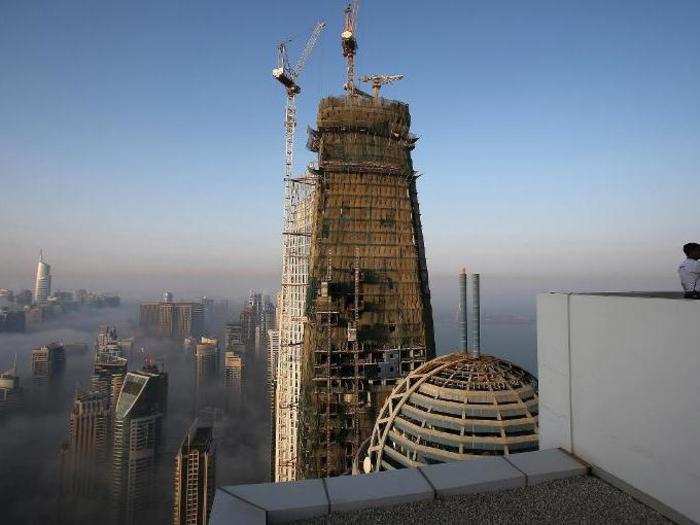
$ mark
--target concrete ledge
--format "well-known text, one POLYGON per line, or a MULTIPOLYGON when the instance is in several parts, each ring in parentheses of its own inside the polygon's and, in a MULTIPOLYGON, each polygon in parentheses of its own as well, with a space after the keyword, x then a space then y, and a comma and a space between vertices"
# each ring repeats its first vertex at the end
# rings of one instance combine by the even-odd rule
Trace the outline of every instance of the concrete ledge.
POLYGON ((510 464, 527 476, 527 484, 531 485, 547 481, 587 474, 588 467, 560 449, 549 449, 509 455, 504 457, 510 464))
POLYGON ((356 476, 342 476, 325 479, 329 499, 331 512, 342 512, 362 509, 370 507, 384 506, 426 500, 434 499, 435 495, 434 490, 418 469, 408 468, 398 470, 374 473, 356 476))
POLYGON ((429 500, 444 497, 510 489, 547 481, 586 474, 588 467, 558 448, 517 454, 503 457, 491 457, 353 476, 348 476, 292 482, 228 486, 217 489, 210 525, 282 523, 325 516, 333 512, 343 512, 429 500))
POLYGON ((327 515, 329 511, 328 501, 323 481, 318 479, 279 483, 266 483, 231 486, 224 487, 225 491, 241 499, 262 509, 266 512, 267 524, 283 523, 327 515))
POLYGON ((244 523, 252 525, 266 525, 266 511, 242 500, 220 488, 216 490, 215 498, 210 516, 210 523, 217 523, 221 524, 226 523, 244 523))
POLYGON ((432 465, 419 468, 435 490, 438 497, 445 497, 491 491, 510 489, 526 485, 526 476, 502 457, 489 457, 477 459, 432 465))

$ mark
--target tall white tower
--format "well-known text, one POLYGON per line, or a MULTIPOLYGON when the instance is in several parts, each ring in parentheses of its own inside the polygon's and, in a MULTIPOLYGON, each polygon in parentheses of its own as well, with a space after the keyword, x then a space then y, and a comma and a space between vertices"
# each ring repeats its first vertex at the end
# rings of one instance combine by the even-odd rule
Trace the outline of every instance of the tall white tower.
POLYGON ((51 291, 51 276, 50 274, 51 266, 43 261, 43 251, 40 251, 40 258, 37 267, 34 297, 36 303, 43 303, 47 301, 51 291))

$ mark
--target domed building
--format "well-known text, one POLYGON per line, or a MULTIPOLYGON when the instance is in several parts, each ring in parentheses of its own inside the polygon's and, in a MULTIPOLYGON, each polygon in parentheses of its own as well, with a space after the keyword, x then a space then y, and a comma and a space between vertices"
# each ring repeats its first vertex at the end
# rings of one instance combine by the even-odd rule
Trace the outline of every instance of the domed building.
POLYGON ((362 467, 365 473, 460 460, 491 455, 502 455, 538 449, 538 406, 537 381, 530 373, 510 362, 480 353, 479 286, 479 274, 469 274, 469 302, 467 298, 467 276, 464 270, 460 276, 462 301, 462 351, 435 358, 416 369, 397 385, 381 409, 368 444, 362 467), (467 344, 467 333, 471 338, 467 344))

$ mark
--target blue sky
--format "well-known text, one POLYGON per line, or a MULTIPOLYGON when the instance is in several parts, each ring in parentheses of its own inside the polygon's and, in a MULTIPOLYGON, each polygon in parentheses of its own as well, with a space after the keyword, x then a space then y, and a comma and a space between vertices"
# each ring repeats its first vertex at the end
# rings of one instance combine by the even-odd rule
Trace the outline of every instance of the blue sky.
MULTIPOLYGON (((272 283, 278 270, 282 188, 284 94, 270 75, 278 39, 298 34, 290 54, 295 57, 314 22, 322 17, 329 24, 301 79, 297 169, 312 158, 303 148, 306 125, 313 122, 318 97, 341 92, 344 67, 338 44, 344 2, 121 1, 117 2, 5 0, 0 9, 0 286, 29 285, 40 246, 66 283, 108 282, 125 290, 201 278, 207 283, 262 280, 272 283)), ((424 173, 418 189, 432 275, 452 275, 463 263, 492 275, 589 277, 632 276, 670 284, 682 242, 700 236, 697 183, 700 167, 700 3, 695 1, 409 2, 367 0, 360 5, 358 73, 403 73, 407 77, 384 92, 411 104, 414 132, 422 136, 413 155, 416 168, 424 173)))

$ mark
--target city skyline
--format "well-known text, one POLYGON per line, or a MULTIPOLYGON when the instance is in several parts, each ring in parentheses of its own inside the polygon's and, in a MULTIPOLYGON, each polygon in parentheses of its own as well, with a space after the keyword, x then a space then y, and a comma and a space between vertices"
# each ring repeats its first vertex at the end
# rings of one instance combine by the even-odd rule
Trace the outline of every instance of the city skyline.
MULTIPOLYGON (((416 131, 422 137, 415 160, 425 220, 426 254, 431 277, 450 276, 465 259, 485 273, 526 277, 588 275, 592 279, 618 273, 666 280, 681 256, 679 246, 694 234, 694 197, 684 189, 699 165, 698 73, 700 5, 679 1, 672 10, 650 2, 490 6, 483 3, 404 10, 397 1, 362 5, 358 73, 405 73, 407 78, 385 89, 385 95, 410 102, 416 131)), ((339 28, 342 7, 313 1, 290 11, 284 2, 236 7, 217 2, 177 8, 161 3, 87 9, 69 1, 43 10, 22 3, 3 8, 0 59, 9 66, 0 91, 0 130, 7 139, 0 147, 7 199, 1 216, 9 227, 0 245, 0 282, 30 288, 37 250, 42 246, 64 282, 110 280, 112 288, 134 293, 157 275, 172 281, 190 273, 191 288, 209 289, 226 276, 272 284, 278 279, 282 152, 282 95, 271 76, 276 42, 291 33, 300 34, 319 17, 339 28), (24 209, 50 209, 51 228, 37 215, 22 214, 24 209), (232 32, 241 13, 252 23, 232 32), (176 210, 178 222, 160 220, 176 210)), ((335 35, 324 35, 303 77, 299 108, 300 131, 312 122, 319 96, 341 93, 343 67, 335 35)), ((298 146, 297 171, 312 157, 298 146)))

